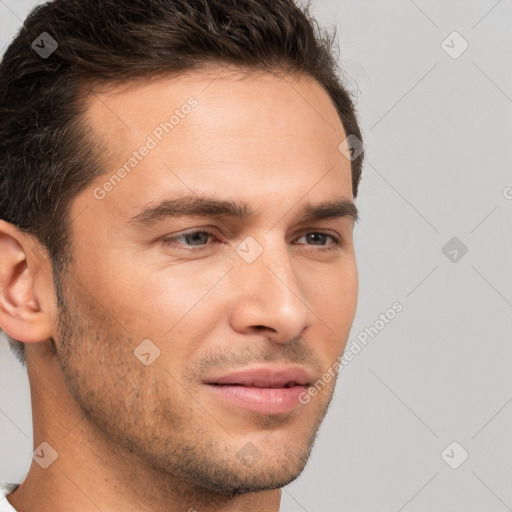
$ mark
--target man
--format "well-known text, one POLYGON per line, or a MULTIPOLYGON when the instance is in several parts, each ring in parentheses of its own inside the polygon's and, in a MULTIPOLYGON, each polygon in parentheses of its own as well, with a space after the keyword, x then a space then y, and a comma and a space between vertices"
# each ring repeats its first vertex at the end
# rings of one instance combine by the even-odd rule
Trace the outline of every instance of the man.
POLYGON ((358 279, 352 234, 358 211, 355 206, 363 156, 361 138, 352 101, 339 80, 330 37, 314 28, 314 20, 290 0, 56 0, 35 9, 5 53, 0 69, 0 293, 0 324, 21 361, 26 363, 31 389, 35 449, 29 473, 20 485, 6 486, 0 510, 106 511, 278 511, 282 487, 296 479, 304 468, 334 390, 336 372, 356 310, 358 279))

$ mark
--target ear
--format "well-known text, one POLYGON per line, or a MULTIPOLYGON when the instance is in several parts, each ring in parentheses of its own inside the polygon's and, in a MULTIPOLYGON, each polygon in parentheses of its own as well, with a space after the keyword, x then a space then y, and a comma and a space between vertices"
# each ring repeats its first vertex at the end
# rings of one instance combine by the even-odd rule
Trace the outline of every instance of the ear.
POLYGON ((31 236, 18 230, 15 226, 0 219, 0 326, 10 337, 23 342, 30 343, 46 341, 53 336, 53 329, 55 314, 55 295, 51 265, 46 254, 41 245, 31 236))

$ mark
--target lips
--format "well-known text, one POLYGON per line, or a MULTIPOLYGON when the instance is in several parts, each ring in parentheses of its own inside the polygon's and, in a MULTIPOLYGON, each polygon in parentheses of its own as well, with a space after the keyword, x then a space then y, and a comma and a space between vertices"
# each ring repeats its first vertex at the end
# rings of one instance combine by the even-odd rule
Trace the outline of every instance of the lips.
POLYGON ((249 387, 266 388, 286 388, 295 385, 306 386, 310 380, 308 373, 304 370, 298 367, 275 368, 271 367, 262 367, 258 368, 253 368, 232 372, 228 374, 211 378, 206 381, 207 384, 229 385, 240 385, 249 387))
POLYGON ((299 367, 262 366, 244 369, 209 378, 205 382, 208 389, 218 397, 237 407, 241 407, 251 411, 266 414, 278 414, 288 412, 301 405, 299 395, 305 391, 308 385, 313 379, 307 371, 299 367))

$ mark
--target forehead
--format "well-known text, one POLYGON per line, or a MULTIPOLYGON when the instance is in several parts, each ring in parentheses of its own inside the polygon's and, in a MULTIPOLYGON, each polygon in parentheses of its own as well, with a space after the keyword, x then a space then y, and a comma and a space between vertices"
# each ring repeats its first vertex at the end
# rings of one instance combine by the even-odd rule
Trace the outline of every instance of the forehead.
MULTIPOLYGON (((326 144, 343 140, 344 134, 341 122, 329 96, 317 81, 304 75, 275 75, 268 72, 221 68, 210 65, 204 69, 173 76, 161 76, 96 90, 87 99, 87 120, 111 151, 124 151, 133 148, 162 123, 168 122, 174 113, 180 118, 173 120, 173 137, 168 137, 165 142, 170 145, 179 136, 181 144, 176 145, 185 150, 188 142, 201 144, 203 140, 220 138, 219 144, 227 139, 265 141, 272 137, 276 145, 281 141, 289 142, 307 140, 312 144, 322 141, 326 144), (191 115, 183 114, 192 98, 198 101, 191 115)), ((298 149, 296 144, 288 147, 291 152, 298 149)))
POLYGON ((166 76, 114 87, 94 93, 88 98, 87 121, 108 150, 103 155, 105 172, 88 191, 111 181, 101 207, 115 206, 129 216, 142 206, 173 194, 194 193, 242 197, 261 203, 279 201, 279 194, 286 193, 297 200, 304 193, 325 195, 326 189, 352 199, 350 163, 338 148, 346 135, 331 99, 319 83, 309 77, 284 75, 278 76, 265 72, 247 73, 227 68, 209 68, 176 76, 166 76))

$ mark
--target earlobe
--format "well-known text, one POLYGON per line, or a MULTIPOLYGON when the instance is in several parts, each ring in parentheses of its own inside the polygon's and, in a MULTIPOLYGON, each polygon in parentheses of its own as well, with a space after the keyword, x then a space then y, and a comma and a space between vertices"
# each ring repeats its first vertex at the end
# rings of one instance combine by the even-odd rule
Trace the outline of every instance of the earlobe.
MULTIPOLYGON (((45 341, 53 335, 52 326, 52 308, 48 293, 43 296, 38 295, 37 280, 44 280, 49 267, 43 259, 37 256, 32 249, 34 243, 31 236, 23 233, 10 223, 0 220, 0 326, 4 332, 14 339, 28 343, 40 342, 45 341)), ((52 282, 50 274, 49 282, 52 282)))

